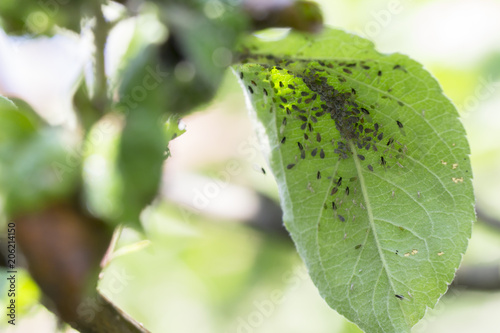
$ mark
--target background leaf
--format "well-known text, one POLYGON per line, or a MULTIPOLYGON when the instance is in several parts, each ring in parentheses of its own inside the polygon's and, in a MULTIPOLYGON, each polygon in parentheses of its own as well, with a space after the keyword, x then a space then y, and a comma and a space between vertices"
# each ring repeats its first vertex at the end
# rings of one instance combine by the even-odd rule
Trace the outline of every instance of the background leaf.
POLYGON ((465 251, 475 217, 468 143, 454 107, 442 93, 438 84, 418 63, 400 54, 382 55, 375 51, 371 43, 356 36, 335 30, 327 30, 315 37, 293 33, 281 41, 265 42, 255 37, 248 38, 243 45, 241 59, 245 64, 236 68, 258 121, 258 130, 269 157, 270 166, 278 182, 285 223, 320 292, 330 306, 368 332, 407 332, 425 314, 426 308, 434 306, 451 281, 465 251))
POLYGON ((79 162, 75 155, 77 143, 74 137, 58 127, 47 127, 29 106, 20 100, 17 107, 9 100, 0 97, 0 187, 2 194, 6 197, 5 210, 10 214, 14 214, 39 209, 50 202, 68 196, 75 188, 77 181, 76 177, 79 167, 79 162))

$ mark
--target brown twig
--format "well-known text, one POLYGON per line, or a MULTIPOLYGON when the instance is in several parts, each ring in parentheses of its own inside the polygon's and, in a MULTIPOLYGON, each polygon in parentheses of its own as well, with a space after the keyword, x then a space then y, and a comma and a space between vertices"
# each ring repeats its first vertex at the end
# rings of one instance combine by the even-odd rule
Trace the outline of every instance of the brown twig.
POLYGON ((457 272, 453 285, 455 287, 464 287, 468 289, 481 290, 500 290, 500 265, 489 265, 487 266, 464 266, 460 268, 457 272))
POLYGON ((497 218, 493 217, 485 212, 482 208, 481 206, 476 205, 476 213, 478 221, 479 221, 488 225, 498 230, 500 230, 500 220, 497 218))
POLYGON ((109 333, 150 333, 143 325, 137 322, 126 313, 116 306, 106 297, 97 291, 93 296, 94 306, 97 306, 97 310, 92 317, 92 320, 86 320, 82 318, 77 322, 70 323, 72 327, 78 330, 82 333, 100 333, 104 332, 109 333))
POLYGON ((108 105, 108 100, 107 89, 108 87, 105 64, 105 48, 110 28, 110 24, 107 23, 104 17, 101 0, 94 0, 94 9, 96 22, 93 29, 95 49, 94 56, 94 88, 92 102, 95 109, 99 110, 101 114, 105 113, 108 105))
POLYGON ((31 275, 44 294, 44 304, 60 318, 82 333, 144 333, 148 332, 144 327, 113 304, 96 290, 100 268, 100 263, 110 243, 112 235, 109 226, 97 219, 85 215, 75 204, 59 203, 43 210, 21 216, 16 219, 16 229, 17 242, 24 256, 31 275))

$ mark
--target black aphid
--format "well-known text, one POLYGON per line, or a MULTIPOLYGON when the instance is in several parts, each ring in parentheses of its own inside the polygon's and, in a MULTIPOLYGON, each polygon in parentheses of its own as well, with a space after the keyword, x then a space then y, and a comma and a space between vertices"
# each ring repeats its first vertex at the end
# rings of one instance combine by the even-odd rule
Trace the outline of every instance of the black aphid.
POLYGON ((343 68, 343 71, 348 74, 352 74, 352 71, 347 68, 343 68))
POLYGON ((370 165, 367 166, 369 170, 373 172, 373 167, 370 165))
POLYGON ((304 138, 305 140, 309 140, 309 136, 305 133, 304 134, 304 138))
POLYGON ((320 154, 320 158, 323 159, 324 159, 325 155, 324 151, 325 150, 321 149, 320 154))
POLYGON ((403 128, 403 124, 398 120, 396 121, 399 128, 403 128))
POLYGON ((359 154, 357 155, 360 160, 365 160, 365 157, 362 155, 359 154))
POLYGON ((401 300, 405 299, 404 298, 404 296, 397 294, 395 294, 395 297, 401 300))
POLYGON ((353 87, 351 90, 354 95, 356 95, 356 91, 353 87))
POLYGON ((362 244, 359 244, 355 246, 355 248, 356 250, 361 248, 362 246, 362 244))
POLYGON ((307 121, 307 117, 303 116, 304 115, 299 115, 299 119, 303 121, 307 121))
POLYGON ((378 138, 378 139, 380 142, 383 138, 383 133, 380 133, 377 138, 378 138))
POLYGON ((340 178, 338 179, 336 184, 338 185, 336 186, 341 186, 342 182, 342 177, 338 177, 340 178))
POLYGON ((386 165, 386 161, 382 155, 381 157, 381 165, 384 166, 386 165))
POLYGON ((406 73, 407 72, 405 68, 398 64, 394 66, 393 69, 396 70, 400 70, 406 73))
POLYGON ((283 137, 281 141, 281 144, 284 144, 286 141, 286 137, 283 137))
POLYGON ((360 108, 360 110, 364 113, 368 115, 370 114, 368 110, 365 108, 360 108))
POLYGON ((348 196, 350 191, 348 185, 345 190, 346 196, 347 194, 348 196))
POLYGON ((284 117, 282 123, 282 125, 286 126, 287 124, 287 119, 288 118, 284 117))
POLYGON ((255 86, 257 86, 256 82, 252 80, 251 79, 251 83, 255 86))
POLYGON ((379 70, 377 74, 379 76, 383 75, 382 74, 382 71, 379 70))
POLYGON ((287 99, 283 97, 280 97, 280 98, 283 103, 287 103, 287 99))
POLYGON ((263 91, 266 96, 268 96, 268 93, 266 89, 264 87, 263 91))
POLYGON ((320 171, 317 171, 317 178, 318 180, 321 179, 321 175, 320 171))
POLYGON ((334 188, 333 187, 330 195, 333 195, 337 193, 338 189, 339 188, 335 187, 334 188))
POLYGON ((288 83, 288 88, 292 89, 296 89, 295 88, 293 85, 289 84, 288 83))
POLYGON ((366 70, 369 70, 370 68, 370 66, 364 65, 361 67, 366 70))
POLYGON ((243 79, 244 77, 244 76, 243 72, 240 72, 240 78, 243 79))
POLYGON ((332 201, 332 206, 333 210, 336 210, 337 208, 335 202, 332 201))
POLYGON ((262 173, 265 175, 266 175, 266 172, 264 168, 261 168, 262 173))
POLYGON ((302 144, 299 142, 297 142, 297 144, 300 150, 302 151, 304 149, 302 144))
POLYGON ((291 169, 296 165, 294 164, 288 164, 287 167, 287 169, 291 169))
POLYGON ((305 159, 305 154, 306 154, 305 150, 302 150, 301 153, 301 159, 305 159))
POLYGON ((303 123, 300 128, 302 129, 300 130, 305 130, 305 129, 307 125, 307 123, 303 123))
POLYGON ((283 83, 281 82, 283 81, 279 81, 279 85, 282 89, 284 87, 283 83))
POLYGON ((387 143, 387 146, 391 145, 394 141, 394 139, 392 138, 390 138, 387 143))
POLYGON ((314 148, 311 152, 311 154, 313 157, 316 156, 317 152, 317 148, 314 148))
POLYGON ((379 128, 379 124, 377 123, 375 123, 374 126, 375 131, 377 132, 379 128))
POLYGON ((303 91, 301 92, 301 96, 306 97, 304 96, 308 96, 308 93, 303 91))
POLYGON ((310 132, 313 132, 313 128, 311 124, 312 123, 308 123, 307 125, 309 129, 310 132))
POLYGON ((341 222, 345 222, 345 219, 342 215, 338 215, 338 219, 339 218, 341 222))
POLYGON ((313 117, 315 116, 310 116, 310 118, 313 123, 317 123, 317 118, 313 117))
POLYGON ((316 138, 317 142, 321 142, 321 136, 319 132, 318 132, 316 136, 316 138))
POLYGON ((252 95, 254 92, 251 86, 248 86, 248 89, 252 95))

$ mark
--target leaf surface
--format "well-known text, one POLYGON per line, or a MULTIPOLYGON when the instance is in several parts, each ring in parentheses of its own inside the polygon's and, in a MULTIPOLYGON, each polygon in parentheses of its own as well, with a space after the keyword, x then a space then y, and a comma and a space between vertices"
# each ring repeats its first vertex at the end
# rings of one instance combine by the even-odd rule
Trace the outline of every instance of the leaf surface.
POLYGON ((252 36, 245 40, 241 49, 241 65, 234 67, 245 90, 271 168, 278 183, 285 223, 318 289, 329 305, 367 332, 407 332, 446 291, 465 252, 475 216, 468 142, 454 106, 443 94, 436 80, 416 62, 401 54, 384 55, 376 52, 371 42, 338 30, 326 29, 323 33, 313 37, 293 32, 282 40, 269 42, 252 36))

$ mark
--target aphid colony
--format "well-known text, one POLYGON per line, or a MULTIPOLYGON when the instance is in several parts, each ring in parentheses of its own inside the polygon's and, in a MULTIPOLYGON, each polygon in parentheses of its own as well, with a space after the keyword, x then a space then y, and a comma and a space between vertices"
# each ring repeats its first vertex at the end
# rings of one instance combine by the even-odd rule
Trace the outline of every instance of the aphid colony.
MULTIPOLYGON (((271 91, 275 93, 272 99, 276 107, 269 112, 277 111, 279 141, 281 145, 296 144, 297 153, 292 161, 285 165, 290 172, 307 157, 341 161, 356 157, 370 173, 375 171, 374 165, 379 165, 386 170, 391 167, 388 162, 394 159, 404 158, 407 148, 393 137, 385 138, 383 130, 387 125, 374 122, 371 113, 377 107, 364 105, 357 101, 358 92, 352 87, 347 91, 334 88, 336 78, 341 85, 359 69, 367 71, 372 68, 364 62, 356 63, 339 62, 335 64, 318 61, 300 60, 294 61, 266 56, 266 59, 275 61, 276 65, 272 66, 267 64, 262 65, 264 70, 277 70, 292 78, 292 83, 280 81, 274 83, 269 74, 265 77, 271 83, 269 88, 260 88, 267 99, 271 91), (333 121, 338 132, 332 139, 329 134, 314 129, 317 123, 329 119, 333 121), (289 126, 300 127, 303 139, 293 144, 287 136, 289 126), (336 69, 337 76, 329 70, 338 66, 342 69, 336 69), (379 155, 378 160, 373 160, 373 152, 379 155), (364 151, 370 152, 370 160, 366 157, 364 151), (330 143, 334 146, 332 150, 326 148, 330 143), (329 81, 328 77, 335 78, 329 81)), ((330 207, 339 221, 345 222, 346 218, 339 211, 345 198, 357 191, 357 177, 350 178, 351 185, 346 183, 340 175, 336 171, 335 178, 323 176, 320 169, 316 173, 316 180, 326 179, 332 183, 328 194, 333 197, 330 207)), ((396 120, 396 126, 404 137, 404 125, 400 120, 396 120)), ((248 88, 251 95, 257 89, 257 85, 252 81, 248 88)), ((374 75, 381 77, 383 72, 379 69, 374 75)), ((310 181, 307 187, 313 193, 313 188, 310 181)), ((393 69, 405 70, 402 66, 393 69)), ((403 167, 397 160, 394 164, 403 167)), ((364 209, 363 205, 359 202, 359 208, 364 209)), ((257 71, 256 75, 263 75, 257 71)))

